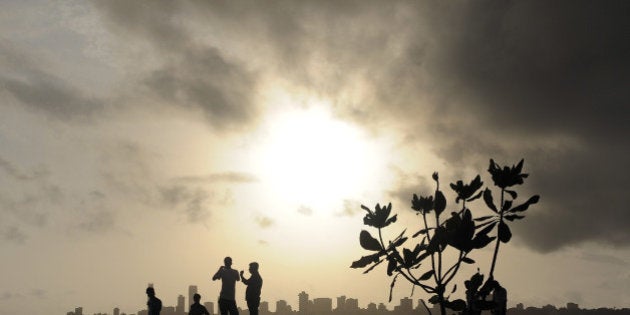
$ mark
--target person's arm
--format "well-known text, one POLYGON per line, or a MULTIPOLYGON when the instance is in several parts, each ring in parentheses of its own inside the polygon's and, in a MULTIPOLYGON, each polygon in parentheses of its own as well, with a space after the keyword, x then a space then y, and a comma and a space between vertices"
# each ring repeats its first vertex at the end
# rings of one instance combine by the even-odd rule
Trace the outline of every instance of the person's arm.
POLYGON ((249 280, 247 279, 246 279, 244 275, 244 271, 240 271, 240 276, 242 280, 243 283, 247 285, 249 285, 249 281, 250 279, 251 281, 251 276, 249 280))
POLYGON ((222 265, 217 272, 216 272, 212 278, 213 281, 220 279, 221 279, 222 273, 222 271, 224 267, 222 265))
POLYGON ((240 279, 239 274, 237 270, 234 270, 234 271, 236 275, 236 281, 240 281, 240 279))

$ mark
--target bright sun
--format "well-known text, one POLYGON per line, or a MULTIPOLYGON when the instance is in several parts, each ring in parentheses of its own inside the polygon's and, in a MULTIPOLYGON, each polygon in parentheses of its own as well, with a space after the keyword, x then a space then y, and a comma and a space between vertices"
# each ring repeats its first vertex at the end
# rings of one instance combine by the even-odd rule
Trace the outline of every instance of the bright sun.
POLYGON ((366 135, 357 127, 334 118, 325 103, 319 102, 307 107, 278 112, 270 116, 265 133, 266 139, 262 145, 260 156, 262 180, 276 197, 280 197, 286 201, 311 207, 329 207, 337 205, 345 199, 356 197, 370 186, 370 181, 378 180, 377 172, 381 163, 377 145, 369 142, 366 135))

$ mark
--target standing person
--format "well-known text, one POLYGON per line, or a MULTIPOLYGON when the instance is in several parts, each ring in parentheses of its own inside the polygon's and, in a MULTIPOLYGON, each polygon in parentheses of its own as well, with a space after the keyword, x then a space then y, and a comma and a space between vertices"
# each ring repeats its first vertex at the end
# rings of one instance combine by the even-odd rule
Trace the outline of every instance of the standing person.
POLYGON ((148 315, 159 315, 162 307, 162 303, 160 299, 155 296, 155 292, 153 287, 149 287, 146 289, 146 293, 148 297, 149 298, 147 302, 148 310, 148 315))
POLYGON ((240 280, 238 271, 231 268, 232 262, 231 257, 225 257, 224 263, 215 274, 212 279, 214 281, 220 279, 222 280, 222 285, 218 302, 221 315, 227 315, 228 311, 232 315, 239 315, 235 299, 235 282, 240 280))
POLYGON ((201 296, 199 294, 195 293, 193 296, 194 302, 190 307, 188 315, 210 315, 208 311, 204 306, 200 304, 200 300, 201 296))
POLYGON ((259 265, 256 261, 249 264, 249 271, 251 275, 250 279, 246 279, 244 275, 244 271, 240 271, 240 275, 242 279, 243 283, 247 285, 246 294, 245 296, 249 311, 251 315, 258 315, 258 310, 260 303, 260 298, 262 285, 263 281, 259 273, 259 265))

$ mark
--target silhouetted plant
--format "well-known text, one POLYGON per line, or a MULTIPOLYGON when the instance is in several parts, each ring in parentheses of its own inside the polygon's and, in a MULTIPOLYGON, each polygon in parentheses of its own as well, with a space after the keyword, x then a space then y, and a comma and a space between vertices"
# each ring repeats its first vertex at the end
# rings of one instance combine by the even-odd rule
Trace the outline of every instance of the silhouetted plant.
POLYGON ((441 190, 438 173, 434 173, 432 177, 436 184, 435 193, 430 196, 418 196, 414 193, 410 207, 422 218, 420 230, 410 237, 417 240, 412 247, 402 247, 409 240, 404 231, 395 238, 385 243, 382 230, 397 221, 397 215, 391 216, 392 205, 382 206, 378 203, 373 210, 363 205, 360 207, 367 212, 363 220, 364 224, 377 229, 378 239, 365 229, 360 232, 360 245, 372 253, 353 262, 350 268, 366 268, 365 274, 387 260, 387 275, 393 277, 390 287, 389 301, 398 276, 402 276, 414 286, 418 286, 432 296, 427 300, 433 304, 439 304, 442 315, 446 315, 446 309, 474 314, 481 310, 491 309, 494 305, 491 301, 485 301, 488 294, 500 285, 493 278, 500 242, 507 243, 511 238, 511 232, 505 220, 511 221, 523 219, 522 213, 539 200, 538 196, 532 197, 519 206, 512 207, 512 203, 517 197, 517 193, 509 187, 522 184, 527 175, 522 173, 523 160, 516 166, 501 168, 491 159, 489 170, 495 185, 501 189, 500 210, 495 206, 490 188, 482 190, 483 182, 478 174, 468 185, 460 180, 450 186, 456 194, 455 203, 461 202, 461 208, 450 213, 450 217, 444 219, 442 215, 447 206, 446 198, 441 190), (447 291, 447 288, 460 269, 461 264, 476 264, 468 255, 474 250, 483 248, 491 243, 497 238, 488 279, 483 283, 484 276, 478 272, 465 282, 466 290, 466 301, 459 299, 451 299, 451 295, 457 291, 457 284, 447 291), (494 214, 473 219, 472 213, 466 204, 482 197, 494 214), (447 264, 443 254, 448 249, 457 252, 455 260, 447 264), (498 226, 497 237, 488 235, 498 226))

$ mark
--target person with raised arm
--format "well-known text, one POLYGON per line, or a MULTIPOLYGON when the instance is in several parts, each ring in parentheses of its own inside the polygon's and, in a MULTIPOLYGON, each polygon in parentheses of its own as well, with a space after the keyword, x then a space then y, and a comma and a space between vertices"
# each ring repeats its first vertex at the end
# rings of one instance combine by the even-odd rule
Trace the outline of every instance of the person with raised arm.
POLYGON ((238 271, 231 268, 232 262, 231 257, 225 257, 224 263, 214 275, 211 280, 215 281, 221 279, 222 283, 218 304, 221 315, 239 315, 235 299, 235 283, 240 280, 238 271))
POLYGON ((259 265, 256 261, 249 264, 249 271, 251 275, 250 279, 246 279, 244 275, 244 271, 240 271, 240 276, 244 284, 247 285, 245 298, 249 309, 250 315, 258 315, 258 310, 260 303, 260 298, 262 285, 263 281, 259 273, 259 265))

